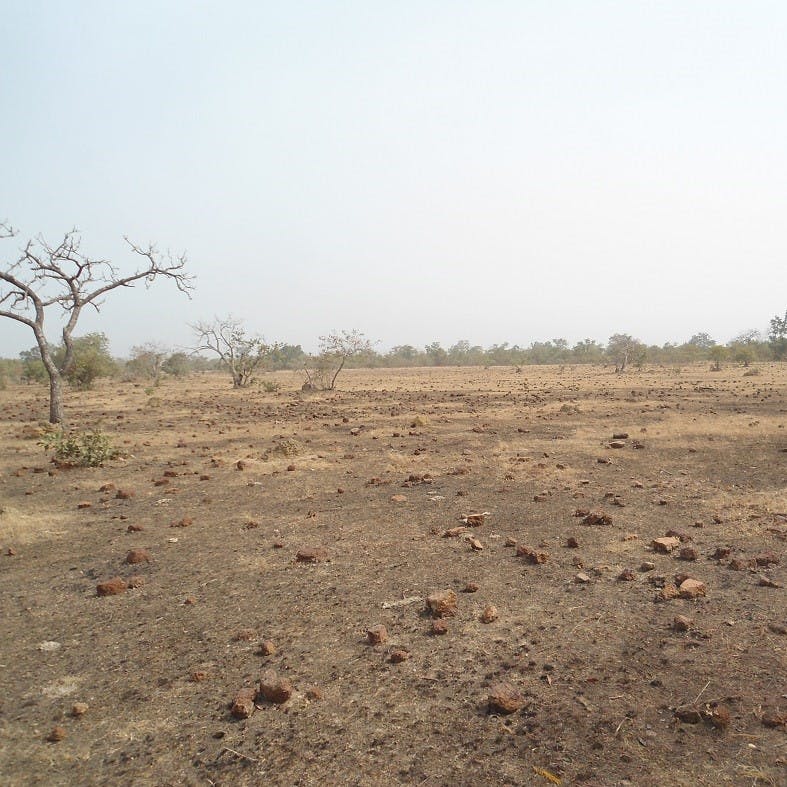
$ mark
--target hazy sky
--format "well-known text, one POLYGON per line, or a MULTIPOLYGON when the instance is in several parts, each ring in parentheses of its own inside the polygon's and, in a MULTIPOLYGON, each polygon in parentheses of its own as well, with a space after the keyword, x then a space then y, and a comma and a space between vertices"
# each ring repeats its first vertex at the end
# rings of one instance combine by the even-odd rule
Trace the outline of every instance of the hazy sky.
MULTIPOLYGON (((190 302, 166 282, 113 295, 99 317, 89 316, 78 331, 104 330, 118 355, 149 339, 182 346, 193 341, 186 323, 230 312, 267 337, 315 347, 317 336, 333 329, 358 328, 387 348, 394 344, 530 342, 564 336, 571 342, 626 331, 650 343, 681 341, 702 330, 723 341, 747 328, 762 328, 787 306, 787 8, 786 2, 544 0, 293 2, 116 2, 0 0, 0 214, 27 236, 42 232, 53 240, 74 224, 83 231, 85 250, 133 266, 121 236, 188 252, 198 289, 190 302)), ((0 355, 10 356, 34 343, 30 330, 0 319, 0 355)), ((0 263, 14 258, 18 242, 1 241, 0 263)))

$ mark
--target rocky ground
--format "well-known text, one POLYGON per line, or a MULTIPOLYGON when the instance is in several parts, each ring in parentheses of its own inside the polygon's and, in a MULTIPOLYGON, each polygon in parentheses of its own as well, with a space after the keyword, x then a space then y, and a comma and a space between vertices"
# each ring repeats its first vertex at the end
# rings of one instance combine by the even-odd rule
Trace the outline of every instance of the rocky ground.
POLYGON ((273 375, 281 391, 233 391, 223 376, 207 375, 151 388, 119 381, 69 395, 67 411, 73 427, 100 427, 126 455, 99 468, 57 469, 39 443, 46 391, 20 385, 0 393, 0 773, 7 785, 101 785, 384 784, 779 785, 787 783, 787 366, 773 364, 756 369, 650 368, 618 376, 609 368, 576 367, 347 371, 337 392, 303 395, 296 375, 273 375))

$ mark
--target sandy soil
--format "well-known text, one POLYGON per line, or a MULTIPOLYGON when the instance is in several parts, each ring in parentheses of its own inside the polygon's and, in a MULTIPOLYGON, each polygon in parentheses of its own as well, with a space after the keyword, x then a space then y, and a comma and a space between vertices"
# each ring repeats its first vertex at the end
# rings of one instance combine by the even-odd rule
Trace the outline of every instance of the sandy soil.
POLYGON ((5 785, 389 785, 572 784, 595 785, 786 785, 787 779, 787 365, 773 364, 745 377, 743 368, 648 368, 622 375, 597 367, 347 371, 337 392, 303 395, 297 375, 279 374, 280 392, 233 391, 223 376, 207 375, 155 388, 113 381, 67 398, 72 426, 102 428, 127 455, 100 468, 56 469, 36 439, 47 408, 44 389, 20 386, 0 391, 0 770, 5 785), (257 689, 265 671, 287 701, 278 704, 258 693, 249 718, 235 718, 230 709, 239 689, 257 689), (454 613, 435 620, 425 602, 434 591, 454 591, 454 613), (97 585, 116 577, 135 585, 116 595, 97 596, 97 585), (672 531, 672 552, 656 553, 651 543, 672 531), (371 645, 367 630, 383 624, 388 640, 371 645), (485 522, 468 528, 459 517, 484 511, 485 522), (146 550, 149 561, 127 564, 129 550, 146 550))

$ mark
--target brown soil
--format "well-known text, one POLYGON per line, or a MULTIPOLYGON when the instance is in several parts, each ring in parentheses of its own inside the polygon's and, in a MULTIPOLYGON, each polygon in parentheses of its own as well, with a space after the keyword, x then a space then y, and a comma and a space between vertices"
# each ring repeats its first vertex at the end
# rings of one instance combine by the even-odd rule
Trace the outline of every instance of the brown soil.
POLYGON ((44 390, 17 386, 0 392, 0 769, 4 785, 485 784, 694 785, 787 784, 787 365, 770 365, 745 378, 742 369, 647 369, 619 375, 602 368, 450 369, 345 372, 339 392, 303 395, 296 375, 280 374, 281 392, 233 391, 219 375, 167 382, 148 396, 143 386, 115 382, 68 397, 67 412, 75 427, 100 426, 128 455, 99 469, 56 469, 35 439, 37 421, 47 412, 44 390), (441 590, 457 604, 441 618, 427 610, 426 598, 441 590), (651 542, 669 536, 679 544, 662 553, 651 542), (376 646, 367 633, 379 625, 388 633, 376 646), (119 579, 110 595, 98 595, 97 585, 119 579))

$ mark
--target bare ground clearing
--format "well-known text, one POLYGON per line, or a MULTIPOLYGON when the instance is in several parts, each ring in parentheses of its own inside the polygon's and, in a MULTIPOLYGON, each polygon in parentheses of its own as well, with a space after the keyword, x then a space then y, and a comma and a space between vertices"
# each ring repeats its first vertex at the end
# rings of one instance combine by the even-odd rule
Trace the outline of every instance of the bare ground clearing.
POLYGON ((687 785, 787 784, 787 365, 771 364, 749 377, 740 369, 648 369, 623 375, 591 367, 347 371, 336 393, 301 395, 296 375, 280 374, 281 392, 231 391, 226 378, 210 375, 162 385, 149 396, 142 386, 114 382, 67 398, 67 414, 75 427, 101 426, 128 455, 97 469, 55 470, 35 439, 37 421, 48 411, 43 389, 15 386, 0 393, 0 774, 7 785, 490 784, 687 785), (250 718, 234 718, 229 707, 240 688, 254 689, 267 668, 290 681, 293 693, 282 705, 258 695, 250 718), (456 613, 436 621, 426 614, 426 596, 441 589, 456 593, 456 613), (97 585, 114 577, 142 579, 119 595, 97 596, 97 585), (465 514, 489 512, 483 524, 444 538, 465 514), (514 698, 510 715, 489 701, 502 681, 514 698), (704 583, 705 595, 679 597, 685 577, 704 583), (650 543, 669 534, 679 541, 670 552, 656 552, 650 543), (387 641, 370 645, 366 630, 385 625, 387 641), (148 550, 139 563, 125 563, 129 550, 148 550), (592 525, 577 509, 610 517, 592 525), (316 562, 298 561, 297 553, 315 549, 316 562))

